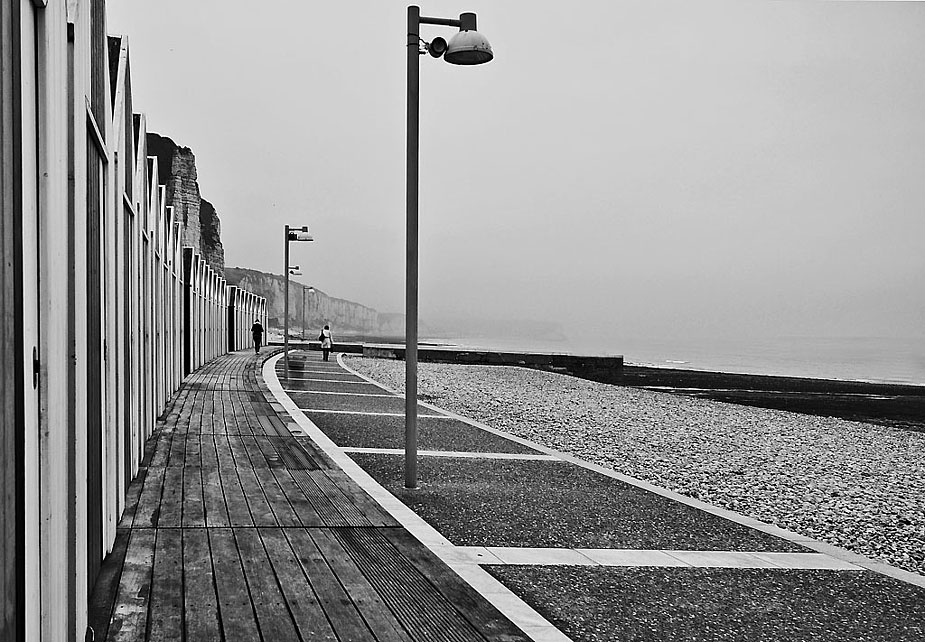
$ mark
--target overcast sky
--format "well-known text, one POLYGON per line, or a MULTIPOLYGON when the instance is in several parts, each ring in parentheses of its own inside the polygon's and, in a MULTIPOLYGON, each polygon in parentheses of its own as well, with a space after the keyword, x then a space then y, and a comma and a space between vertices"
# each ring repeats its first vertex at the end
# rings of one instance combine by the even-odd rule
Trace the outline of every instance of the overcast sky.
MULTIPOLYGON (((491 64, 467 68, 421 57, 420 316, 465 313, 488 318, 554 319, 587 336, 824 335, 923 336, 925 323, 925 3, 694 2, 549 2, 424 2, 422 15, 450 17, 472 10, 496 54, 491 64)), ((405 1, 237 3, 213 0, 109 0, 109 31, 129 36, 135 110, 147 113, 148 128, 194 149, 202 193, 219 211, 227 264, 281 273, 284 224, 309 224, 317 242, 293 245, 293 263, 302 264, 306 283, 386 312, 404 310, 405 1)), ((452 36, 452 29, 423 26, 422 37, 452 36)))

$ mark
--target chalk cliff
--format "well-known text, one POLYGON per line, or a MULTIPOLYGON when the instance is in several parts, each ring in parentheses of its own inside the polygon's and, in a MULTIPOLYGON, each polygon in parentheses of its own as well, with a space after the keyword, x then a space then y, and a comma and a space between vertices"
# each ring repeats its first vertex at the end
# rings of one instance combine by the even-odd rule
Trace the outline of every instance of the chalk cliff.
POLYGON ((220 237, 220 221, 213 205, 202 198, 200 193, 194 154, 190 148, 178 146, 172 139, 153 133, 147 133, 148 153, 158 159, 158 183, 166 186, 166 201, 168 206, 172 206, 178 220, 182 222, 181 245, 195 248, 206 260, 210 266, 220 274, 224 273, 224 250, 220 237))
MULTIPOLYGON (((333 297, 316 288, 314 293, 309 293, 307 287, 290 280, 289 293, 289 323, 291 332, 298 334, 303 325, 303 304, 306 336, 315 336, 325 323, 330 323, 337 334, 350 333, 372 335, 398 336, 404 332, 403 315, 382 314, 372 308, 344 299, 333 297), (400 322, 396 324, 395 316, 400 317, 400 322)), ((237 267, 227 267, 224 272, 229 285, 237 285, 267 299, 270 325, 279 328, 283 327, 285 281, 283 276, 237 267)))
MULTIPOLYGON (((290 280, 289 303, 289 325, 292 334, 299 334, 303 326, 303 304, 305 336, 313 339, 325 323, 330 323, 336 335, 362 335, 368 339, 394 340, 403 338, 405 330, 404 315, 399 313, 383 313, 355 302, 330 296, 317 288, 310 294, 308 288, 290 280)), ((490 320, 473 317, 455 316, 419 321, 419 335, 422 340, 455 342, 460 341, 531 339, 547 343, 567 340, 562 327, 557 322, 522 320, 490 320)), ((283 327, 285 281, 283 276, 237 267, 227 267, 224 272, 229 285, 237 285, 267 299, 270 325, 276 328, 283 327)))

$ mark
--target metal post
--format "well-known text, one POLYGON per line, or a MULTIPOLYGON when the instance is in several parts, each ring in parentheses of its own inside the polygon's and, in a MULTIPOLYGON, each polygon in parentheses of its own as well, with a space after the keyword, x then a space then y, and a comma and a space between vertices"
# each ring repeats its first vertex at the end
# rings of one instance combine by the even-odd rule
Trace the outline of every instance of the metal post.
POLYGON ((405 353, 405 487, 410 489, 417 488, 417 378, 418 316, 418 178, 419 122, 419 38, 420 11, 419 6, 408 6, 407 64, 407 131, 406 180, 406 303, 405 318, 406 330, 405 353))
POLYGON ((284 276, 285 274, 284 314, 284 369, 286 380, 289 376, 289 357, 288 316, 289 300, 288 296, 289 290, 289 235, 290 229, 288 223, 285 227, 284 276))
MULTIPOLYGON (((306 293, 306 289, 304 285, 302 287, 302 323, 301 338, 304 344, 305 338, 305 313, 306 293)), ((306 349, 303 345, 303 349, 306 349)))

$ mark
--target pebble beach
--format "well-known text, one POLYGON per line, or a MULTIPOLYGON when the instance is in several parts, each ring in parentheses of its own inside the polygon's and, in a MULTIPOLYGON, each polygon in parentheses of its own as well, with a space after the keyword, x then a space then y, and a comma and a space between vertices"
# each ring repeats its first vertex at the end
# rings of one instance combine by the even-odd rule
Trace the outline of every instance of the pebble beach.
MULTIPOLYGON (((603 384, 558 374, 515 367, 419 363, 419 398, 506 432, 660 486, 925 576, 925 433, 870 424, 725 403, 660 392, 603 384)), ((346 365, 394 390, 404 392, 404 362, 345 355, 346 365)))

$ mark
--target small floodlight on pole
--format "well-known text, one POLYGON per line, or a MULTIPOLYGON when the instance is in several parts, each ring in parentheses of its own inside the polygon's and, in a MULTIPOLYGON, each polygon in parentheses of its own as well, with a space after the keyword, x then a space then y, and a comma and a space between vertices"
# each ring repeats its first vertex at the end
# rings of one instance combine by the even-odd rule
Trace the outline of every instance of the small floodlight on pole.
POLYGON ((289 241, 314 241, 313 237, 309 234, 309 230, 308 226, 302 226, 298 228, 295 226, 290 227, 287 223, 285 230, 284 266, 285 282, 284 305, 284 364, 285 376, 288 380, 289 374, 289 334, 288 330, 289 292, 289 277, 294 271, 299 273, 299 266, 290 266, 289 261, 289 241))
POLYGON ((422 17, 418 6, 408 6, 407 71, 407 137, 406 160, 406 302, 405 321, 406 327, 405 350, 405 488, 417 488, 417 390, 418 296, 418 194, 419 120, 419 56, 427 53, 436 58, 442 57, 449 63, 459 65, 475 65, 489 62, 493 57, 493 52, 486 38, 476 31, 476 13, 461 13, 458 19, 422 17), (420 24, 449 26, 460 29, 448 42, 438 36, 429 43, 421 41, 420 24))

